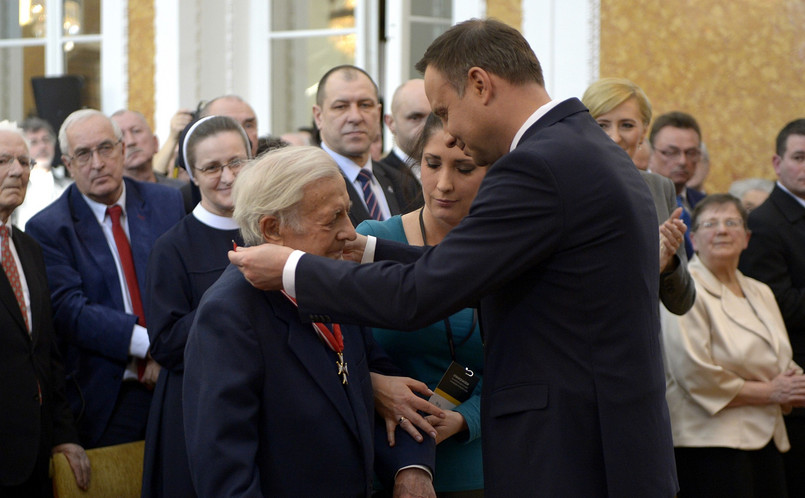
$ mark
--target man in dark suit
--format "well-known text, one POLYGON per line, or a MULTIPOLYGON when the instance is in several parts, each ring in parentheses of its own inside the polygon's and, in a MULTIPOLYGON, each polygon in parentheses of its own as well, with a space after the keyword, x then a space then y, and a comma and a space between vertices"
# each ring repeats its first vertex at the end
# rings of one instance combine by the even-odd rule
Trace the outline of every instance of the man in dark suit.
POLYGON ((383 163, 398 173, 403 191, 408 202, 402 212, 408 212, 423 206, 424 200, 421 189, 420 178, 420 166, 412 157, 427 116, 431 113, 430 106, 425 93, 423 79, 412 79, 405 82, 396 89, 393 95, 391 106, 391 113, 384 115, 384 121, 394 138, 394 144, 389 154, 382 159, 383 163))
MULTIPOLYGON (((292 299, 279 292, 264 292, 252 287, 232 265, 206 293, 199 305, 186 345, 183 393, 184 421, 192 479, 198 496, 370 496, 374 470, 394 491, 423 492, 409 496, 434 496, 430 473, 434 463, 435 440, 428 438, 420 445, 402 433, 390 449, 382 423, 375 423, 371 372, 390 373, 391 362, 374 341, 371 332, 361 327, 302 323, 292 299)), ((273 244, 306 249, 309 253, 340 259, 346 242, 355 238, 355 231, 348 217, 349 199, 340 170, 323 150, 310 147, 291 147, 268 153, 240 173, 235 192, 236 217, 247 245, 273 244)))
POLYGON ((658 223, 649 191, 626 153, 603 133, 579 100, 552 101, 545 90, 539 63, 521 33, 495 20, 471 20, 453 27, 431 44, 417 68, 424 71, 427 95, 435 114, 443 120, 450 145, 461 147, 478 165, 491 165, 468 216, 435 248, 420 249, 369 238, 362 256, 370 260, 398 260, 358 266, 326 260, 275 246, 250 248, 229 254, 251 282, 263 289, 283 286, 298 298, 301 319, 356 321, 371 325, 413 329, 432 322, 480 300, 479 314, 485 335, 485 374, 482 395, 482 426, 486 496, 673 496, 677 489, 671 434, 659 340, 658 299, 658 223))
MULTIPOLYGON (((704 193, 685 186, 694 173, 701 157, 701 133, 699 125, 691 115, 679 111, 675 111, 658 116, 652 126, 649 137, 651 148, 651 154, 649 158, 649 170, 672 180, 676 188, 676 195, 677 205, 683 208, 681 219, 685 222, 686 226, 690 226, 690 214, 697 203, 705 197, 704 193)), ((688 259, 692 258, 693 250, 689 232, 685 232, 685 248, 688 259)))
POLYGON ((86 490, 90 476, 89 461, 82 447, 77 444, 79 440, 65 395, 63 368, 54 339, 50 300, 42 252, 36 241, 10 224, 10 215, 24 200, 31 167, 34 163, 21 130, 5 121, 0 126, 0 255, 3 269, 0 273, 0 401, 0 495, 6 497, 45 497, 51 495, 48 468, 51 453, 61 452, 66 455, 80 487, 86 490))
MULTIPOLYGON (((776 142, 776 153, 771 160, 778 180, 768 199, 749 214, 748 223, 751 235, 747 249, 742 252, 739 268, 744 274, 764 282, 772 289, 782 314, 793 350, 793 360, 800 365, 805 365, 805 119, 798 119, 789 123, 779 132, 776 142)), ((791 414, 784 418, 792 449, 784 455, 789 496, 805 496, 805 476, 802 471, 805 466, 805 409, 795 408, 791 414)))
POLYGON ((155 382, 159 367, 148 355, 149 342, 142 306, 147 259, 155 240, 184 215, 180 193, 175 189, 150 183, 143 183, 122 177, 125 148, 120 130, 113 121, 98 111, 87 109, 73 112, 63 123, 59 136, 64 163, 76 181, 60 198, 29 221, 27 230, 43 248, 53 303, 55 329, 64 353, 68 382, 67 395, 78 423, 79 436, 86 447, 104 446, 143 439, 151 396, 149 388, 155 382))
POLYGON ((321 135, 321 146, 337 163, 345 178, 352 205, 350 209, 350 219, 355 226, 365 219, 385 219, 400 213, 405 204, 396 174, 386 166, 372 161, 370 154, 371 143, 380 133, 380 108, 377 85, 365 71, 355 66, 343 65, 332 68, 324 74, 319 82, 313 113, 315 123, 321 135))

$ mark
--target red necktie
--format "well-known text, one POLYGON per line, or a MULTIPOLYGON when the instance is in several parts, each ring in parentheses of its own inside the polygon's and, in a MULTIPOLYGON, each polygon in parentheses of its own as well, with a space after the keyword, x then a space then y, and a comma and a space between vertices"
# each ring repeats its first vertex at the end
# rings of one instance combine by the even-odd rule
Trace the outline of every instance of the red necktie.
MULTIPOLYGON (((133 312, 138 318, 137 323, 145 328, 146 325, 144 313, 136 272, 134 265, 132 253, 129 241, 120 222, 120 217, 122 213, 122 207, 118 205, 114 205, 107 208, 106 212, 110 216, 112 223, 112 231, 117 248, 126 283, 129 293, 133 312)), ((146 363, 144 360, 138 359, 138 379, 142 380, 143 375, 146 363)))
POLYGON ((0 229, 2 237, 2 246, 1 250, 2 254, 2 267, 10 283, 13 290, 22 314, 27 329, 30 334, 31 329, 28 319, 27 308, 25 301, 21 283, 16 263, 10 249, 10 243, 11 231, 8 226, 2 226, 0 229))

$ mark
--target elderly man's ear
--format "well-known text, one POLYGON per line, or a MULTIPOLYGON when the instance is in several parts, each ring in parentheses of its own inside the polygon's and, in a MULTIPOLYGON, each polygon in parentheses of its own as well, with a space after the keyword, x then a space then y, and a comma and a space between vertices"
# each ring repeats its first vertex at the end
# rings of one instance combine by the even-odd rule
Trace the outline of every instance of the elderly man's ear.
POLYGON ((264 241, 278 245, 284 245, 283 238, 280 234, 280 228, 278 219, 274 216, 270 215, 265 215, 260 220, 260 228, 264 241))

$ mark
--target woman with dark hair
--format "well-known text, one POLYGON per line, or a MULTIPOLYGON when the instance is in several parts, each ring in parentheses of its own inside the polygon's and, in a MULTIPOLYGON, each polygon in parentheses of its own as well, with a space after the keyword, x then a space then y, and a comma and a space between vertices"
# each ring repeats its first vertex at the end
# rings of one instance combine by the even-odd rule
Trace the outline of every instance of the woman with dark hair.
MULTIPOLYGON (((436 245, 467 215, 487 169, 479 167, 457 147, 447 147, 441 120, 431 114, 427 119, 413 155, 421 163, 421 176, 425 205, 418 210, 380 222, 372 220, 363 221, 355 230, 360 233, 420 246, 436 245)), ((437 384, 453 362, 471 370, 475 377, 483 374, 483 353, 476 312, 471 309, 465 309, 444 320, 414 332, 402 332, 375 328, 375 339, 405 374, 423 382, 438 393, 437 384)), ((483 485, 480 428, 480 384, 468 399, 451 410, 446 410, 444 420, 432 416, 426 417, 437 431, 436 469, 434 486, 439 496, 462 497, 483 496, 483 485)), ((384 399, 383 386, 375 379, 374 383, 377 399, 384 399)))
POLYGON ((764 498, 787 496, 785 472, 781 453, 789 450, 790 446, 782 416, 794 406, 805 406, 805 378, 800 367, 792 361, 792 350, 777 302, 767 285, 743 275, 737 268, 741 253, 747 246, 750 234, 746 227, 747 215, 739 200, 728 194, 715 194, 706 197, 697 204, 692 216, 692 240, 696 253, 689 266, 696 285, 697 298, 692 309, 679 318, 679 332, 662 334, 666 356, 667 392, 681 497, 735 496, 764 498))
POLYGON ((146 288, 146 311, 152 356, 162 367, 152 401, 146 436, 142 497, 195 496, 188 467, 183 425, 182 390, 185 345, 195 312, 203 294, 219 277, 228 264, 227 250, 232 248, 233 241, 240 243, 241 237, 233 215, 232 187, 237 174, 250 157, 249 140, 241 126, 233 119, 223 116, 208 116, 197 121, 189 127, 181 146, 180 153, 191 180, 200 190, 201 200, 185 218, 158 239, 149 258, 146 288))

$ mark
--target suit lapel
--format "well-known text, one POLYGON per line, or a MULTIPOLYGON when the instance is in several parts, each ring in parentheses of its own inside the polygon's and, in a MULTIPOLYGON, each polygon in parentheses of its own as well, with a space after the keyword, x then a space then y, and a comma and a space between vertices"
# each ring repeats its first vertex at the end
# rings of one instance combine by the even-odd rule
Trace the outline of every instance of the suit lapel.
POLYGON ((354 227, 356 226, 361 222, 369 218, 369 213, 365 206, 363 196, 351 183, 342 172, 342 176, 344 179, 351 203, 349 215, 354 227))
POLYGON ((134 182, 125 180, 126 184, 126 207, 127 219, 130 237, 130 241, 138 283, 141 293, 145 289, 148 255, 153 244, 151 231, 149 229, 148 218, 150 214, 149 207, 143 197, 138 185, 134 182))
POLYGON ((361 438, 357 426, 355 409, 342 384, 338 375, 335 359, 332 353, 328 348, 319 338, 311 324, 302 324, 298 318, 296 307, 281 294, 277 293, 267 293, 267 297, 272 304, 276 317, 287 324, 288 335, 287 342, 289 349, 298 359, 310 376, 334 406, 335 410, 359 441, 361 438))
POLYGON ((75 231, 84 250, 94 261, 95 265, 99 268, 107 287, 107 291, 114 302, 114 307, 121 310, 125 309, 117 270, 111 250, 102 229, 94 215, 76 187, 72 184, 71 188, 70 205, 74 221, 75 231))
POLYGON ((382 188, 384 196, 387 202, 391 216, 400 213, 400 207, 398 203, 393 184, 382 165, 376 162, 372 162, 372 171, 382 188))
POLYGON ((41 328, 39 322, 43 318, 41 296, 49 296, 49 290, 47 286, 47 281, 42 281, 39 276, 45 273, 44 268, 40 268, 26 242, 24 242, 18 232, 15 229, 12 237, 18 253, 29 292, 30 308, 32 322, 31 327, 32 331, 31 338, 35 343, 38 339, 41 328))

